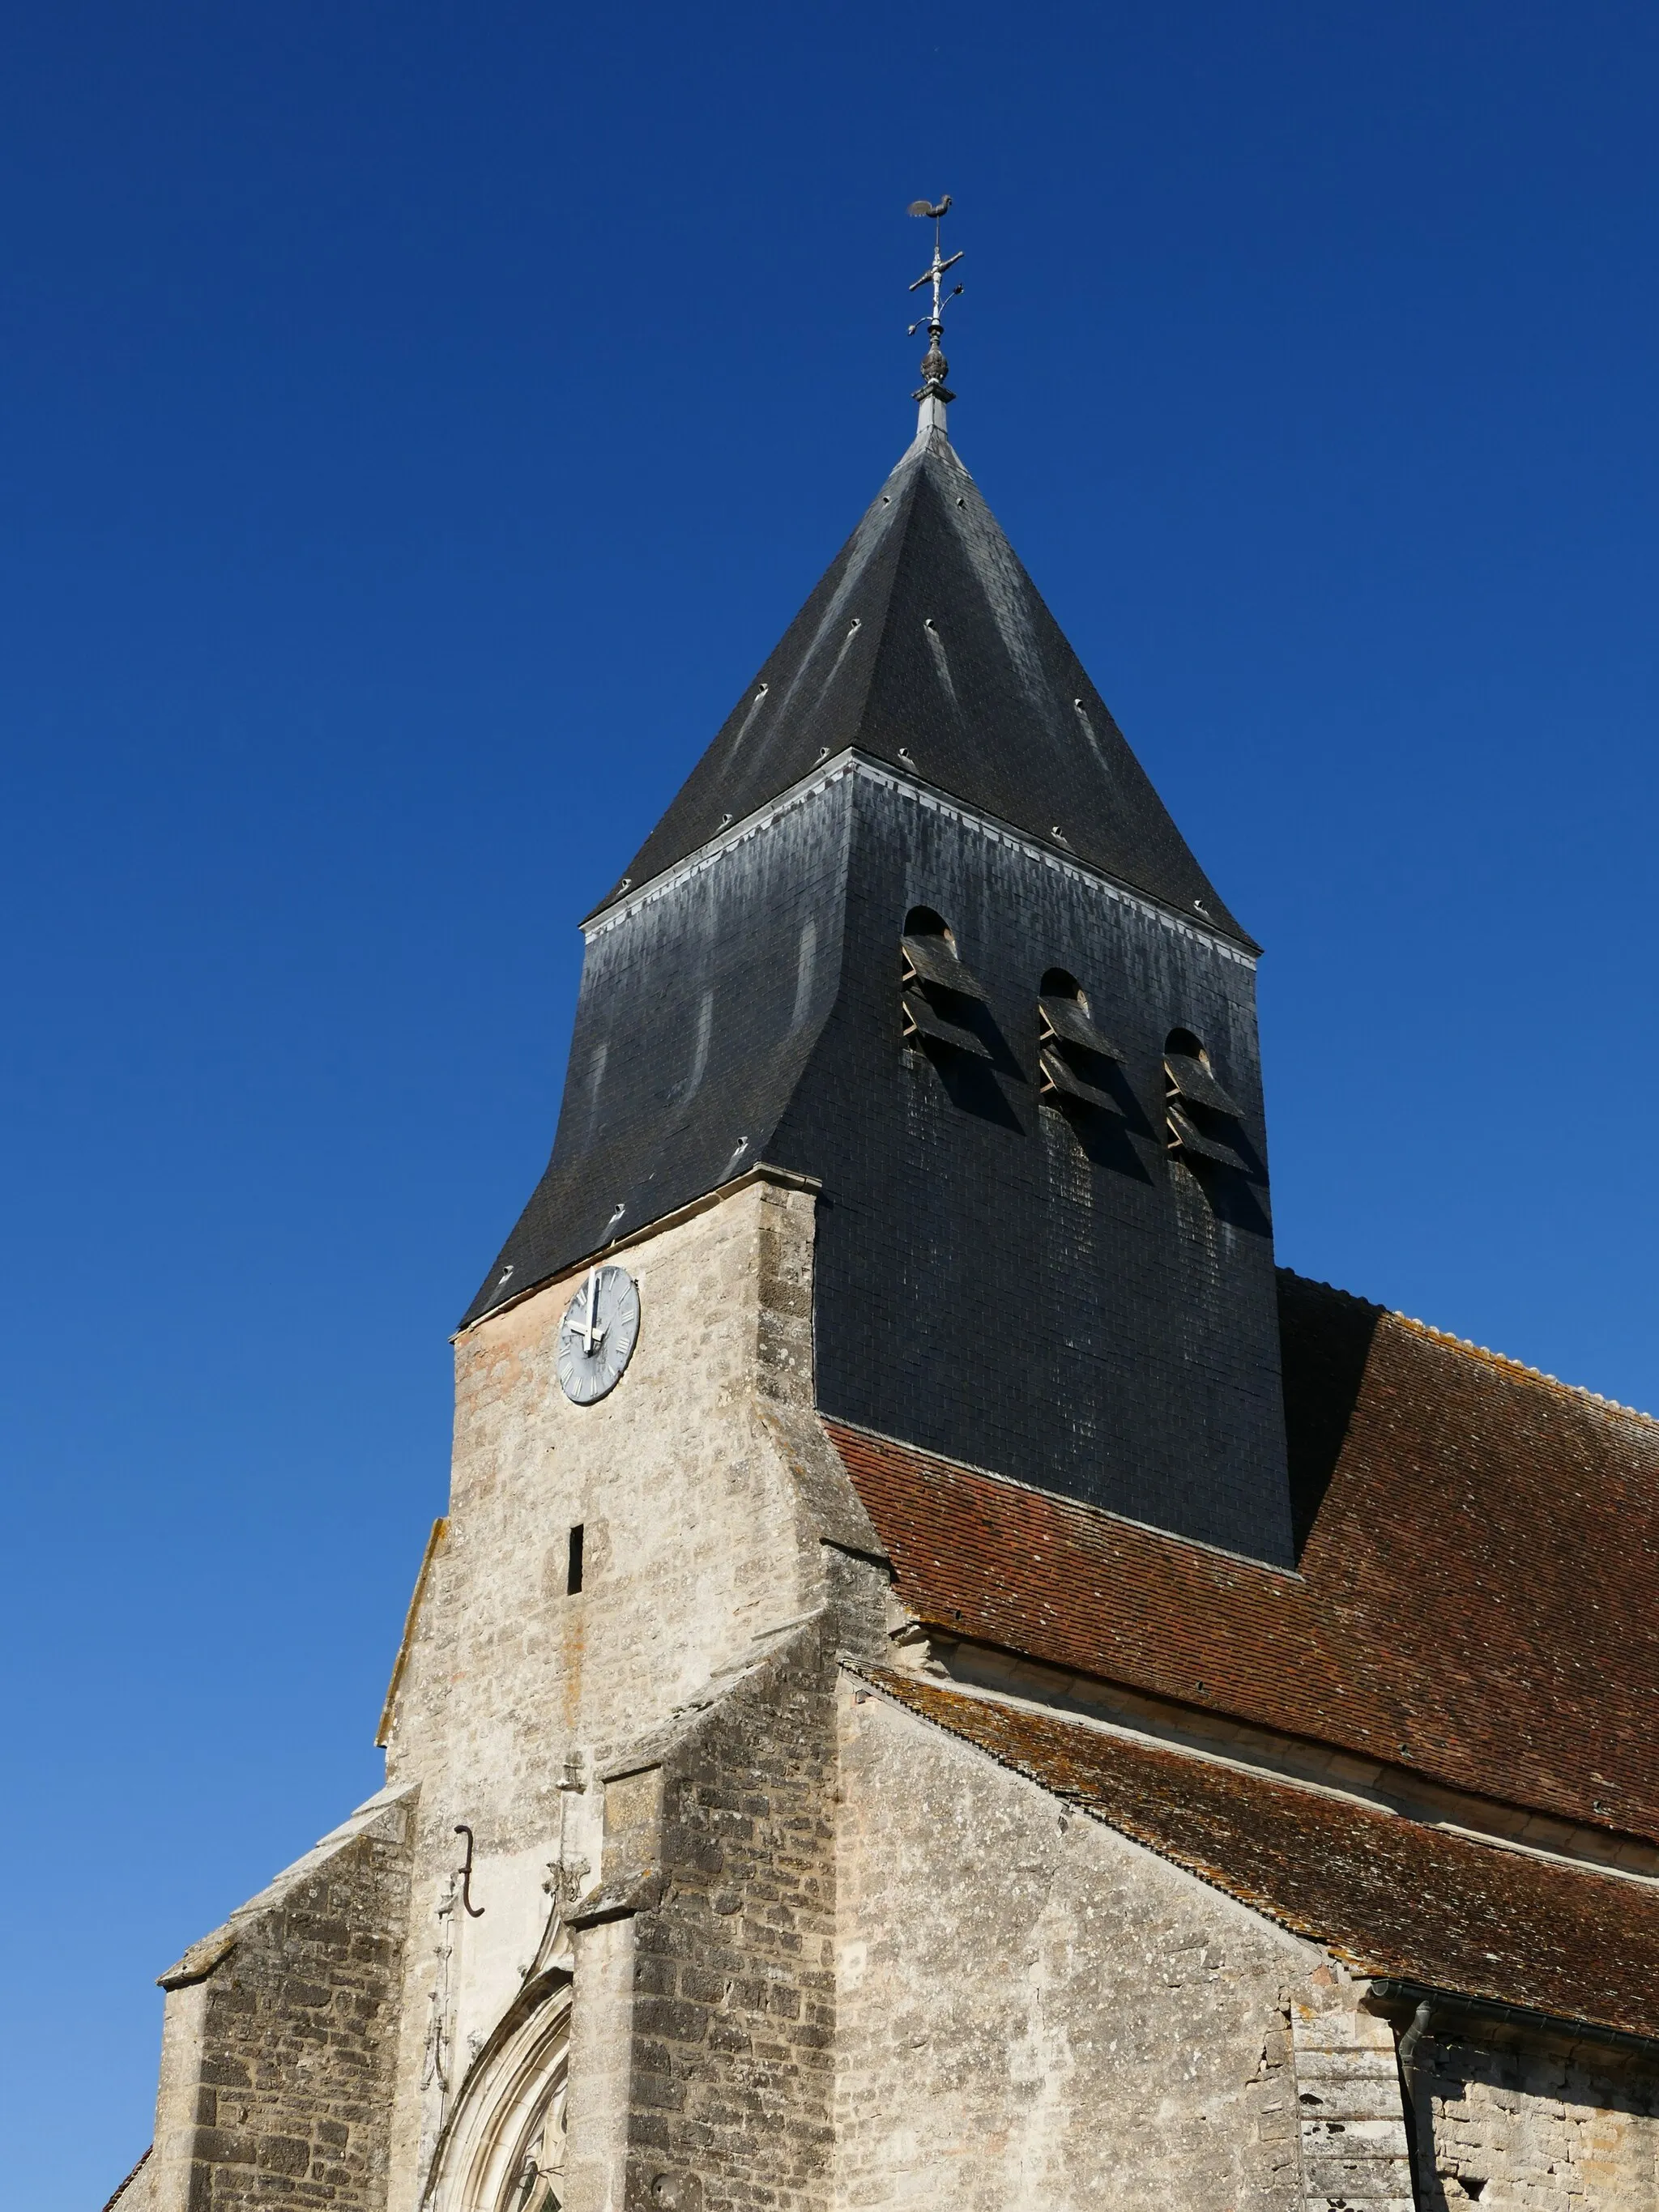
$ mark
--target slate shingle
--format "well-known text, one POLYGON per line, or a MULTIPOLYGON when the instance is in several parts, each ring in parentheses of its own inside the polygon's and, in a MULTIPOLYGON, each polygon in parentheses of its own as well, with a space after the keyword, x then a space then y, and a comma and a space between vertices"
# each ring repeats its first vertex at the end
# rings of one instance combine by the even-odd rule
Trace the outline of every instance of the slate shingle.
POLYGON ((1069 854, 1186 915, 1197 911, 1245 945, 1251 942, 1219 899, 948 440, 932 431, 908 450, 625 872, 634 888, 650 881, 806 776, 822 758, 853 746, 1069 854))

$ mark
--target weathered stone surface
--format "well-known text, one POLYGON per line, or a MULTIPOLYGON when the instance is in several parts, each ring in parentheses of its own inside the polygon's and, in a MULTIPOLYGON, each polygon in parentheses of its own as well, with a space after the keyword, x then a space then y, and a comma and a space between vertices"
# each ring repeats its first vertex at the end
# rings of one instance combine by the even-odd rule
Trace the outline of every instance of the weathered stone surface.
POLYGON ((414 1809, 411 1793, 389 1794, 371 1802, 189 1954, 168 1976, 155 2153, 120 2203, 132 2212, 231 2212, 250 2206, 328 2206, 334 2212, 380 2212, 385 2203, 393 2055, 396 2051, 414 1809))
POLYGON ((833 1614, 796 1631, 692 1724, 664 1760, 659 1796, 663 1901, 636 1921, 638 1960, 627 2203, 813 2212, 830 2203, 834 2003, 836 1730, 833 1614))
POLYGON ((568 2111, 567 2212, 597 2212, 622 2204, 625 2197, 634 2039, 633 2011, 636 1956, 634 1917, 626 1915, 584 1930, 574 1939, 575 1986, 568 2111))
MULTIPOLYGON (((741 1671, 831 1599, 834 1564, 823 1540, 871 1549, 874 1535, 812 1413, 812 1194, 760 1178, 620 1251, 640 1290, 641 1330, 629 1368, 609 1396, 582 1408, 563 1397, 556 1373, 558 1328, 579 1277, 538 1293, 459 1339, 454 1471, 446 1538, 431 1559, 391 1715, 388 1773, 422 1782, 408 1995, 399 2059, 392 2205, 413 2212, 443 2118, 560 1901, 580 1920, 651 1905, 650 1820, 629 1808, 636 1780, 732 1687, 741 1671), (475 1829, 474 1920, 453 1903, 458 1820, 475 1829), (566 1595, 569 1528, 585 1528, 583 1590, 566 1595)), ((742 1883, 700 1868, 710 1923, 724 1918, 742 1883)), ((576 1944, 573 2051, 582 2047, 586 1951, 596 1926, 576 1944)), ((586 2190, 620 2155, 608 2136, 606 2149, 572 2153, 586 2190)), ((728 1854, 756 1815, 739 1809, 710 1839, 728 1854)), ((585 2108, 573 2057, 571 2129, 585 2108)), ((880 1629, 880 1583, 865 1599, 880 1629)), ((636 2098, 658 2094, 638 2069, 636 2098)))
POLYGON ((1364 2002, 1368 1985, 1356 1983, 1338 1966, 1325 1963, 1316 1969, 1291 1999, 1291 2017, 1304 2202, 1311 2212, 1324 2212, 1335 2204, 1412 2210, 1413 2198, 1411 2166, 1393 2027, 1364 2002))
POLYGON ((1288 2210, 1302 2198, 1286 2018, 1291 1993, 1321 1962, 1321 1954, 1056 1799, 848 1681, 841 1694, 842 1763, 837 1909, 836 2157, 840 2203, 848 2207, 949 2204, 963 2212, 1115 2203, 1224 2212, 1246 2205, 1288 2210))
POLYGON ((1477 2032, 1440 2027, 1417 2047, 1413 2071, 1423 2212, 1448 2212, 1477 2200, 1485 2208, 1528 2208, 1528 2212, 1653 2212, 1659 2204, 1659 2083, 1651 2067, 1620 2062, 1607 2047, 1584 2044, 1573 2050, 1480 2042, 1477 2032))
MULTIPOLYGON (((609 1398, 577 1409, 556 1387, 556 1338, 571 1285, 555 1285, 461 1339, 452 1510, 430 1552, 389 1705, 391 1789, 170 1969, 156 2150, 120 2196, 120 2212, 244 2212, 255 2205, 376 2212, 514 2212, 522 2183, 455 2155, 460 2112, 479 2141, 496 2123, 495 2052, 550 1983, 568 2011, 561 2198, 568 2212, 853 2212, 869 2207, 1071 2212, 1103 2203, 1192 2212, 1412 2212, 1412 2167, 1393 2028, 1336 1959, 1089 1814, 1051 1786, 865 1686, 908 1626, 866 1519, 812 1412, 812 1197, 761 1178, 626 1249, 645 1322, 632 1366, 609 1398), (567 1594, 569 1528, 585 1528, 584 1588, 567 1594), (468 1910, 457 1822, 476 1835, 468 1910)), ((1418 2212, 1471 2202, 1559 2212, 1659 2212, 1652 2076, 1457 2040, 1444 2030, 1415 2057, 1418 2212)))

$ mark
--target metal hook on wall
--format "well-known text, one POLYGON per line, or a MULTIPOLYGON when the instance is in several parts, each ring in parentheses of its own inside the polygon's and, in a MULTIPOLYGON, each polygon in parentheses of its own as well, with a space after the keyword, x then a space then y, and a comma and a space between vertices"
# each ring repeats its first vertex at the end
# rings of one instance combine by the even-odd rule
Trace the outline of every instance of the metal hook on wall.
POLYGON ((462 1900, 465 1910, 471 1917, 483 1917, 485 1908, 474 1906, 471 1899, 470 1883, 474 1856, 474 1838, 471 1826, 463 1823, 456 1825, 454 1832, 466 1838, 465 1856, 460 1872, 462 1900))

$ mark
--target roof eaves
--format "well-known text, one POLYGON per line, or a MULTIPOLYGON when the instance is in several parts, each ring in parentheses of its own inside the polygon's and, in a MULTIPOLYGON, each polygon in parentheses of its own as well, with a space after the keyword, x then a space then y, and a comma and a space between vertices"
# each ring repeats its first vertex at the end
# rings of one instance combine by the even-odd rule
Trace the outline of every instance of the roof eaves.
MULTIPOLYGON (((1443 1345, 1503 1374, 1547 1385, 1554 1395, 1577 1404, 1591 1406, 1600 1412, 1635 1422, 1644 1429, 1659 1430, 1659 1416, 1611 1398, 1586 1387, 1567 1382, 1552 1373, 1395 1309, 1389 1309, 1321 1278, 1297 1276, 1297 1279, 1394 1322, 1426 1339, 1443 1345)), ((1280 1273, 1289 1275, 1296 1271, 1281 1267, 1280 1273)))
POLYGON ((1659 1431, 1659 1417, 1583 1387, 1564 1382, 1558 1376, 1396 1310, 1389 1310, 1389 1317, 1402 1327, 1465 1355, 1473 1361, 1522 1381, 1543 1385, 1555 1396, 1638 1425, 1644 1429, 1659 1431))
POLYGON ((1407 1978, 1372 1976, 1372 1996, 1386 2006, 1392 1999, 1414 2009, 1424 2002, 1515 2027, 1519 2030, 1602 2044, 1644 2056, 1659 2056, 1659 2039, 1580 2017, 1542 2010, 1407 1978))
POLYGON ((1194 1856, 1176 1853, 1152 1832, 1121 1814, 1109 1814, 1085 1790, 1066 1789, 1033 1771, 1030 1765, 981 1741, 965 1729, 957 1729, 940 1714, 918 1707, 884 1678, 884 1669, 863 1668, 844 1656, 841 1662, 846 1671, 858 1676, 896 1709, 940 1731, 1056 1800, 1070 1806, 1164 1861, 1304 1940, 1316 1942, 1355 1972, 1367 1976, 1378 1970, 1328 1941, 1312 1925, 1304 1924, 1253 1894, 1249 1885, 1231 1880, 1194 1856))
MULTIPOLYGON (((1358 1949, 1330 1936, 1320 1923, 1269 1896, 1199 1851, 1182 1850, 1120 1808, 1109 1811, 1085 1790, 1064 1789, 1034 1770, 1034 1764, 1007 1754, 903 1694, 903 1686, 885 1669, 863 1668, 843 1657, 842 1664, 898 1710, 932 1725, 980 1754, 1295 1936, 1318 1946, 1357 1977, 1371 1981, 1380 1995, 1418 1993, 1549 2031, 1636 2048, 1659 2051, 1659 2039, 1576 2014, 1550 2012, 1516 2003, 1489 1990, 1466 1989, 1416 1981, 1376 1952, 1358 1949)), ((953 1692, 930 1683, 935 1699, 941 1703, 953 1692)), ((1279 1778, 1262 1778, 1263 1783, 1297 1788, 1279 1778)), ((1171 1758, 1194 1755, 1160 1745, 1171 1758)), ((1602 1869, 1572 1869, 1592 1880, 1602 1869)), ((1489 1848, 1486 1838, 1470 1838, 1474 1849, 1489 1848)), ((1060 1725, 1079 1725, 1068 1716, 1060 1725)))

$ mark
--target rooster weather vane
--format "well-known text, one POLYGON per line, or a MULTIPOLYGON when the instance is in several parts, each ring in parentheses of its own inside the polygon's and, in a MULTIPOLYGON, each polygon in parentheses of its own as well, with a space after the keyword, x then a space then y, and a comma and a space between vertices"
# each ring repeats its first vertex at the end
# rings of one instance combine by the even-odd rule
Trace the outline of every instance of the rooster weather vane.
POLYGON ((926 325, 929 337, 929 348, 921 365, 924 385, 913 397, 921 403, 931 398, 947 404, 956 396, 945 386, 949 367, 941 348, 945 302, 963 292, 960 282, 947 292, 943 289, 944 276, 963 258, 961 250, 945 258, 942 256, 940 226, 951 204, 951 196, 947 193, 935 204, 921 198, 911 202, 907 211, 913 217, 933 221, 936 228, 932 265, 908 288, 911 293, 932 284, 932 305, 928 314, 908 325, 908 336, 926 325))

